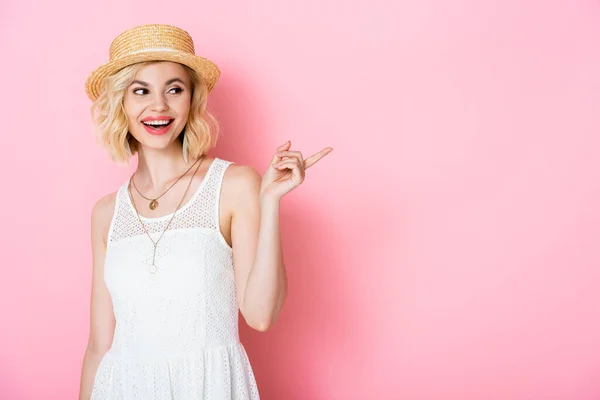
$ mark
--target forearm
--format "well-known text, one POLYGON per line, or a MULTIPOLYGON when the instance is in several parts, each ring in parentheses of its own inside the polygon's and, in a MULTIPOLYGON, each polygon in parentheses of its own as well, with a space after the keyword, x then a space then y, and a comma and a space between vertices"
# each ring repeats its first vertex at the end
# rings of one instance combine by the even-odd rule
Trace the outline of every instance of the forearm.
POLYGON ((247 280, 244 299, 244 308, 246 320, 256 329, 263 331, 269 328, 275 321, 283 305, 287 290, 287 281, 281 246, 280 231, 280 200, 272 197, 262 196, 260 204, 261 210, 259 234, 255 258, 247 280))
POLYGON ((104 354, 105 353, 100 353, 89 348, 87 348, 83 359, 81 376, 80 385, 79 400, 89 400, 91 397, 95 376, 100 362, 104 354))

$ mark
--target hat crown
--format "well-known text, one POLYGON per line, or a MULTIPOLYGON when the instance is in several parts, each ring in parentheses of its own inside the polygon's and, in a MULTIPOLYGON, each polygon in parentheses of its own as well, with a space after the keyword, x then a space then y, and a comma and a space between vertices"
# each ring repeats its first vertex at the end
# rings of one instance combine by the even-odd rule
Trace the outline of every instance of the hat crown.
POLYGON ((220 71, 217 65, 204 57, 195 54, 193 41, 189 33, 182 29, 174 26, 162 24, 148 24, 132 28, 120 34, 112 41, 109 51, 109 61, 101 65, 91 72, 86 80, 85 91, 89 98, 94 102, 100 96, 104 79, 130 65, 143 62, 164 61, 176 62, 192 69, 203 79, 209 92, 213 89, 220 75, 220 71))
POLYGON ((115 38, 110 46, 110 60, 117 60, 133 54, 154 51, 178 51, 195 54, 194 45, 192 38, 185 30, 174 26, 161 24, 149 24, 135 27, 124 32, 115 38))

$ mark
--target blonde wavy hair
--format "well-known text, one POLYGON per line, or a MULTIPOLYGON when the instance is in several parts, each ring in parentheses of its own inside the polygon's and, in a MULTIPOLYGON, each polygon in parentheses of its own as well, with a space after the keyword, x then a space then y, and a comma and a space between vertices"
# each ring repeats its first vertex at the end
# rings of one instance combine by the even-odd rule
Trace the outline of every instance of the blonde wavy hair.
MULTIPOLYGON (((138 151, 138 142, 128 131, 128 121, 123 104, 125 92, 137 73, 142 67, 155 61, 137 63, 126 67, 103 79, 100 95, 93 103, 90 110, 95 129, 96 141, 105 148, 114 162, 129 164, 131 156, 127 153, 126 143, 128 143, 132 155, 138 151)), ((186 125, 178 138, 182 143, 185 134, 187 143, 188 160, 194 160, 215 146, 219 135, 219 125, 217 119, 207 108, 207 87, 202 78, 192 69, 182 64, 190 79, 192 92, 190 109, 186 125)))

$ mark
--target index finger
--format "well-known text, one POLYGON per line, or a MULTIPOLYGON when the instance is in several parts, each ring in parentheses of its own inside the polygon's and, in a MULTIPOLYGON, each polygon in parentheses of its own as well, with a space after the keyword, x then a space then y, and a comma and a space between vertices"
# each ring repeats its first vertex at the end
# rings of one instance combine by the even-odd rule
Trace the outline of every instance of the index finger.
POLYGON ((316 153, 304 160, 305 164, 305 169, 307 169, 313 165, 326 155, 333 151, 333 148, 329 147, 326 148, 316 153))

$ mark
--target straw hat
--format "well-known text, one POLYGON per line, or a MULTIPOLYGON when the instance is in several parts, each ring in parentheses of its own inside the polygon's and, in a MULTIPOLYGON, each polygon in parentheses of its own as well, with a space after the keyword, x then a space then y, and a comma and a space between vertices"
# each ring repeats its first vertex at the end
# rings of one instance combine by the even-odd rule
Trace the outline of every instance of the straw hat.
POLYGON ((147 61, 171 61, 183 64, 193 69, 202 77, 208 86, 208 91, 212 90, 220 75, 218 67, 212 62, 195 54, 193 41, 190 35, 184 30, 174 26, 161 24, 148 24, 132 28, 122 33, 114 39, 110 46, 110 60, 93 71, 88 77, 85 84, 85 91, 89 98, 93 101, 99 96, 102 79, 116 72, 122 68, 135 63, 147 61))

